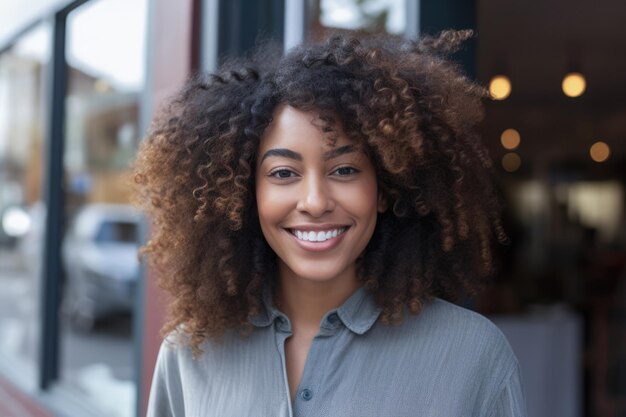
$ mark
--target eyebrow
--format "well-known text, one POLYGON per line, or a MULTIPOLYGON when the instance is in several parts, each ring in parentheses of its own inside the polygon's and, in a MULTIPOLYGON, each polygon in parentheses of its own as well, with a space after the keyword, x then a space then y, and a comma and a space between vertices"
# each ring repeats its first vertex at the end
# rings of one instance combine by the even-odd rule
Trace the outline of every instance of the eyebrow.
MULTIPOLYGON (((277 148, 275 149, 271 149, 266 152, 261 159, 261 163, 269 157, 282 157, 292 159, 299 161, 303 160, 302 154, 283 148, 277 148)), ((345 145, 328 151, 323 154, 323 160, 329 160, 345 154, 357 151, 354 145, 345 145)))
POLYGON ((350 153, 356 152, 356 149, 354 145, 346 145, 331 150, 324 153, 323 158, 324 161, 329 160, 345 154, 350 153))
POLYGON ((302 155, 296 152, 292 151, 288 149, 280 148, 275 149, 271 149, 266 152, 262 157, 261 162, 263 162, 266 158, 274 156, 275 157, 283 157, 299 161, 303 161, 302 155))

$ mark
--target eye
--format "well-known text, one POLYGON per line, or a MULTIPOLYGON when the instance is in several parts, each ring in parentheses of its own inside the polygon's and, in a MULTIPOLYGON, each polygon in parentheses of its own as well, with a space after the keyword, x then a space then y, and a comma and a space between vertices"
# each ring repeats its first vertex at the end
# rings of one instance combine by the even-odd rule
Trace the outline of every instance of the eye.
POLYGON ((348 176, 353 175, 359 172, 358 170, 352 167, 347 166, 343 166, 336 169, 334 172, 335 173, 340 176, 348 176))
POLYGON ((270 172, 269 176, 276 178, 282 179, 287 178, 294 177, 297 175, 292 171, 287 169, 281 168, 282 169, 277 169, 271 172, 270 172))

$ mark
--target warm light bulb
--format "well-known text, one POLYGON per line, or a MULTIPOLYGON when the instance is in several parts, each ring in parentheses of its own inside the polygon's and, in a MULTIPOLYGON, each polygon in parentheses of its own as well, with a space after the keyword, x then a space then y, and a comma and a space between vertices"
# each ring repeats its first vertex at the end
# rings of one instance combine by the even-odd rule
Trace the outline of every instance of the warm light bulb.
POLYGON ((501 135, 501 143, 504 148, 511 150, 516 149, 520 145, 521 139, 519 132, 516 130, 511 128, 505 130, 501 135))
POLYGON ((509 152, 503 156, 501 161, 503 169, 509 172, 514 172, 520 168, 521 164, 521 159, 517 153, 513 152, 509 152))
POLYGON ((581 73, 573 72, 568 74, 563 78, 562 85, 562 89, 565 95, 572 97, 577 97, 581 96, 584 92, 586 88, 586 81, 584 77, 581 73))
POLYGON ((508 77, 501 75, 497 75, 492 78, 489 85, 489 90, 492 98, 496 100, 504 100, 510 95, 511 91, 511 83, 508 77))
POLYGON ((610 149, 608 145, 604 142, 598 141, 591 146, 589 152, 592 159, 596 162, 604 162, 609 158, 610 154, 610 149))

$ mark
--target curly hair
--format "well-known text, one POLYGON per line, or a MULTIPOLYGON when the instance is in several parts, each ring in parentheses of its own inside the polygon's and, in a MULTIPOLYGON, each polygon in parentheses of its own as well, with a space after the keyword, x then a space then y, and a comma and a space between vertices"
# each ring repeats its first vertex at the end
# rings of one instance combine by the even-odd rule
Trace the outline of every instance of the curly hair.
POLYGON ((472 35, 470 31, 446 31, 435 37, 426 37, 414 42, 380 35, 357 39, 344 35, 334 36, 322 43, 299 46, 284 55, 269 44, 261 45, 249 56, 229 61, 215 74, 193 76, 155 121, 147 138, 142 142, 135 165, 136 201, 152 219, 152 237, 143 249, 161 285, 172 297, 164 333, 182 327, 188 344, 197 352, 205 339, 218 339, 228 330, 250 331, 249 318, 263 311, 262 292, 265 285, 276 281, 276 256, 263 238, 256 213, 254 174, 259 143, 278 106, 283 103, 304 111, 316 111, 323 121, 340 123, 347 136, 365 150, 376 170, 378 184, 391 209, 379 215, 375 231, 357 265, 358 279, 373 295, 382 312, 381 319, 386 325, 400 322, 405 306, 415 315, 434 296, 454 299, 459 293, 474 294, 493 270, 492 247, 495 238, 502 243, 507 239, 500 222, 501 208, 493 186, 491 162, 476 132, 483 115, 481 100, 487 96, 485 89, 466 78, 447 57, 472 35))

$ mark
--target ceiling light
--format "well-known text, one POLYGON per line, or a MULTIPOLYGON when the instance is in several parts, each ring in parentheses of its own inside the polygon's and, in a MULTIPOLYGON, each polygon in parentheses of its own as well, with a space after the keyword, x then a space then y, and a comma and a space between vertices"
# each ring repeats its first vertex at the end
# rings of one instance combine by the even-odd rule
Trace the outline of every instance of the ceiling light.
POLYGON ((581 73, 576 72, 572 72, 565 75, 562 82, 562 89, 565 95, 569 97, 577 97, 581 96, 584 92, 586 88, 586 81, 584 77, 581 73))
POLYGON ((609 158, 610 154, 610 149, 608 145, 604 142, 598 141, 591 146, 589 152, 592 159, 596 162, 604 162, 609 158))
POLYGON ((520 168, 521 164, 521 159, 517 153, 513 152, 509 152, 502 157, 501 163, 504 170, 508 172, 514 172, 520 168))
POLYGON ((501 135, 501 143, 504 148, 510 150, 516 149, 520 145, 521 139, 519 132, 516 130, 511 128, 505 130, 501 135))
POLYGON ((508 77, 501 75, 495 75, 491 80, 489 84, 489 91, 492 98, 496 100, 504 100, 510 95, 511 91, 511 83, 508 77))

